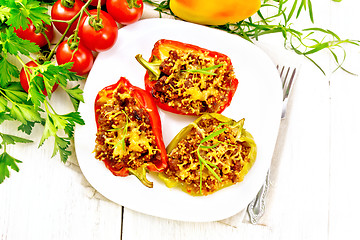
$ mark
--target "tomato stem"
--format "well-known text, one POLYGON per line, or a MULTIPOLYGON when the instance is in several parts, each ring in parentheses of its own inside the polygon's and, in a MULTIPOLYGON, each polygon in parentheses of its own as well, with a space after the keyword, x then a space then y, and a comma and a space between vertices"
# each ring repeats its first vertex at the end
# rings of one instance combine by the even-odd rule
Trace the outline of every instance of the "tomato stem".
POLYGON ((61 0, 61 5, 67 8, 73 8, 74 4, 75 4, 75 0, 61 0))
POLYGON ((77 49, 79 45, 80 38, 76 36, 78 34, 74 34, 72 35, 68 38, 67 43, 70 49, 73 50, 77 49))
MULTIPOLYGON (((90 4, 92 1, 93 0, 88 0, 85 4, 80 10, 71 20, 67 21, 68 25, 65 31, 55 46, 51 51, 46 59, 47 61, 51 60, 51 59, 55 53, 57 48, 60 44, 65 38, 67 33, 69 30, 71 26, 79 17, 80 15, 81 17, 83 13, 90 4)), ((75 30, 77 33, 79 26, 79 21, 77 26, 75 30)))
POLYGON ((89 25, 94 28, 95 31, 99 31, 100 29, 104 28, 103 24, 102 23, 102 19, 100 18, 101 6, 101 0, 98 0, 97 7, 97 13, 96 17, 90 15, 89 21, 89 25))
POLYGON ((89 16, 91 16, 90 12, 86 9, 84 9, 84 12, 89 16))
POLYGON ((127 0, 128 6, 130 9, 135 8, 139 8, 142 6, 138 4, 137 5, 137 0, 127 0))
MULTIPOLYGON (((74 31, 74 33, 69 39, 73 36, 74 41, 75 39, 76 47, 75 44, 69 44, 71 50, 73 50, 78 47, 79 41, 78 42, 79 37, 78 39, 78 34, 80 23, 81 18, 82 20, 83 12, 85 11, 81 11, 84 9, 81 9, 79 17, 80 20, 77 23, 77 25, 74 31)), ((92 0, 91 0, 87 2, 89 2, 89 4, 90 4, 92 0)), ((70 40, 67 42, 70 43, 70 40)), ((86 10, 85 8, 84 10, 86 10)))
MULTIPOLYGON (((53 113, 53 114, 58 115, 54 108, 53 107, 47 99, 46 98, 44 104, 45 102, 45 106, 49 106, 51 109, 53 113)), ((47 107, 47 112, 50 113, 49 109, 47 107)))
POLYGON ((97 17, 100 18, 101 3, 101 0, 98 0, 97 7, 97 17))
POLYGON ((64 20, 52 19, 51 17, 51 22, 56 22, 67 23, 71 20, 64 20))
POLYGON ((40 33, 45 37, 45 38, 47 42, 49 49, 51 45, 51 43, 48 37, 45 32, 46 30, 45 28, 45 30, 40 33))
POLYGON ((99 17, 95 16, 91 16, 89 19, 89 25, 94 28, 95 31, 98 31, 104 27, 102 23, 102 19, 99 17))
POLYGON ((23 67, 26 65, 22 59, 17 55, 16 56, 17 60, 21 63, 23 67))

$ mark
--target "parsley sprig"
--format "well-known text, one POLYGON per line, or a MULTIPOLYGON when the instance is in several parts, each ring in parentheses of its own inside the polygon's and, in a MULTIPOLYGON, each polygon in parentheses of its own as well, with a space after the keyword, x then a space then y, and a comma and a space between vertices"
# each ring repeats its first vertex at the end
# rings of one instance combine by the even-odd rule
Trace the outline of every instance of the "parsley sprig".
MULTIPOLYGON (((80 102, 84 101, 80 85, 68 88, 69 83, 84 79, 69 70, 73 63, 69 63, 62 65, 57 65, 51 60, 51 56, 39 61, 32 57, 42 52, 39 47, 30 41, 21 39, 15 34, 13 29, 21 27, 27 29, 30 19, 36 27, 44 23, 51 24, 50 16, 48 14, 48 9, 40 4, 46 2, 45 1, 27 0, 0 0, 0 120, 0 125, 5 121, 11 121, 19 123, 18 130, 30 136, 34 126, 37 124, 43 125, 43 133, 38 146, 42 146, 47 139, 54 138, 53 157, 59 153, 61 161, 66 162, 71 153, 70 146, 76 124, 85 124, 77 110, 80 102), (55 84, 58 84, 59 88, 67 93, 74 107, 74 111, 60 115, 55 108, 51 104, 52 90, 55 84), (29 80, 29 88, 28 93, 24 91, 19 82, 20 68, 23 68, 29 80), (27 58, 38 63, 36 67, 28 67, 23 60, 27 58), (41 91, 45 88, 46 95, 41 91)), ((1 140, 0 149, 2 152, 0 156, 0 184, 6 178, 10 176, 9 168, 19 172, 18 164, 22 162, 8 154, 5 147, 10 144, 25 143, 29 143, 34 141, 24 138, 18 137, 4 133, 0 133, 1 140)), ((46 1, 50 3, 53 1, 46 1)))
POLYGON ((45 7, 41 6, 39 1, 31 0, 0 0, 0 21, 5 22, 8 26, 12 26, 18 29, 21 27, 24 29, 26 29, 31 20, 36 27, 43 24, 43 22, 47 24, 51 24, 50 17, 47 13, 48 9, 45 7))
POLYGON ((9 168, 10 168, 18 172, 19 170, 17 163, 21 163, 21 161, 9 155, 6 150, 6 146, 11 144, 22 143, 30 143, 33 141, 27 139, 12 135, 3 133, 0 133, 0 137, 2 141, 0 145, 0 149, 4 149, 3 150, 2 154, 0 154, 0 183, 2 183, 5 179, 6 178, 10 177, 10 173, 9 168))

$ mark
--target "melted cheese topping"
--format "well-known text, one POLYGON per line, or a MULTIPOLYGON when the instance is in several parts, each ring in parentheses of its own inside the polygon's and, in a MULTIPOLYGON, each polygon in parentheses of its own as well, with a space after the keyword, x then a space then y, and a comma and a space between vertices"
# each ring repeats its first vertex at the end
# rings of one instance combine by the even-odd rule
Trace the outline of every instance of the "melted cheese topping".
POLYGON ((242 130, 228 125, 223 125, 226 129, 223 133, 203 143, 204 148, 200 148, 198 155, 198 151, 201 140, 210 134, 220 124, 219 120, 207 119, 199 123, 201 126, 194 127, 190 133, 183 139, 179 143, 169 154, 169 165, 165 173, 168 178, 173 180, 182 184, 186 191, 194 195, 200 195, 200 187, 202 184, 202 194, 206 195, 225 187, 236 183, 242 181, 246 173, 253 163, 256 150, 255 144, 251 138, 238 136, 242 130), (199 154, 207 163, 208 167, 199 161, 199 154), (221 181, 207 168, 209 167, 217 174, 221 181))
POLYGON ((117 166, 126 167, 135 169, 159 157, 160 152, 156 144, 156 140, 149 123, 148 114, 145 110, 139 108, 136 100, 127 93, 120 93, 119 89, 116 89, 114 96, 110 99, 101 96, 98 101, 103 101, 103 104, 99 111, 99 127, 97 135, 95 152, 97 159, 107 162, 112 167, 116 170, 117 166))
POLYGON ((165 68, 166 80, 162 81, 158 81, 155 90, 159 90, 155 95, 159 100, 186 113, 192 113, 198 115, 205 112, 217 112, 221 106, 227 102, 227 98, 231 87, 231 83, 235 76, 232 68, 229 64, 229 59, 219 59, 208 56, 208 52, 204 53, 188 51, 173 50, 171 54, 169 52, 169 58, 165 59, 163 63, 163 68, 165 68), (196 71, 215 66, 216 65, 222 65, 218 67, 207 71, 216 75, 188 71, 196 71))

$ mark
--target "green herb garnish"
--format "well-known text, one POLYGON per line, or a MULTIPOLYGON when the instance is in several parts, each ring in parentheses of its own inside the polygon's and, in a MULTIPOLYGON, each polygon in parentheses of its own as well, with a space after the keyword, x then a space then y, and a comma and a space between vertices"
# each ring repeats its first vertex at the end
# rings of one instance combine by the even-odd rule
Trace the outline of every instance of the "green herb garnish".
POLYGON ((183 71, 191 73, 198 73, 208 75, 218 75, 215 73, 210 71, 216 69, 222 66, 224 64, 219 64, 217 65, 216 65, 209 67, 201 69, 189 69, 183 70, 183 71))
POLYGON ((215 131, 219 126, 218 126, 207 136, 201 140, 199 145, 196 151, 198 156, 200 167, 200 192, 202 195, 202 173, 204 166, 208 169, 211 174, 213 174, 216 179, 221 182, 221 178, 219 176, 211 167, 213 167, 219 169, 216 165, 207 160, 202 157, 200 153, 200 149, 210 149, 214 148, 219 145, 219 143, 209 146, 203 145, 204 143, 213 139, 217 136, 218 136, 227 130, 226 128, 223 128, 219 130, 215 131))
POLYGON ((128 125, 129 121, 128 122, 129 117, 128 116, 125 112, 126 111, 122 110, 122 114, 123 112, 126 118, 126 122, 124 127, 120 128, 109 129, 108 131, 114 131, 123 130, 122 137, 119 142, 116 143, 113 147, 113 149, 117 148, 120 145, 122 145, 123 150, 125 150, 125 139, 127 132, 128 125))

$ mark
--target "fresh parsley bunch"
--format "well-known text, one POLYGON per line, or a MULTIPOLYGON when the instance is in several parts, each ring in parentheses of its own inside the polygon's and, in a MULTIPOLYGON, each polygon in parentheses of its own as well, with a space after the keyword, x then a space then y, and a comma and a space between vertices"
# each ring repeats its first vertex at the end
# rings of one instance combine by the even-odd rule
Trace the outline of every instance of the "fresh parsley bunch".
MULTIPOLYGON (((79 85, 71 88, 67 88, 68 82, 81 80, 83 78, 68 70, 72 67, 72 63, 57 66, 50 56, 45 56, 49 49, 42 49, 32 42, 19 38, 14 32, 14 28, 27 28, 30 19, 34 25, 44 24, 51 24, 50 16, 48 14, 48 9, 42 5, 45 1, 48 4, 54 1, 18 0, 0 0, 0 125, 5 121, 14 121, 19 123, 18 130, 30 135, 35 124, 40 124, 44 126, 43 134, 39 144, 39 148, 50 136, 55 139, 54 143, 53 156, 59 153, 61 160, 66 162, 71 153, 69 148, 76 124, 85 124, 77 110, 80 101, 83 101, 82 91, 79 85), (74 107, 74 111, 66 114, 58 114, 49 101, 51 98, 51 91, 56 83, 68 94, 74 107), (25 66, 24 58, 40 63, 35 67, 31 68, 29 79, 29 88, 28 93, 24 91, 19 81, 20 69, 14 64, 14 60, 22 66, 25 66), (38 90, 43 88, 45 88, 44 92, 38 90), (36 61, 33 56, 37 56, 36 61), (43 93, 46 92, 47 96, 43 93)), ((21 143, 29 143, 34 141, 31 140, 0 132, 0 150, 2 150, 0 157, 0 183, 2 183, 6 177, 10 176, 9 168, 19 172, 18 165, 21 161, 9 155, 6 149, 7 145, 21 143)))

